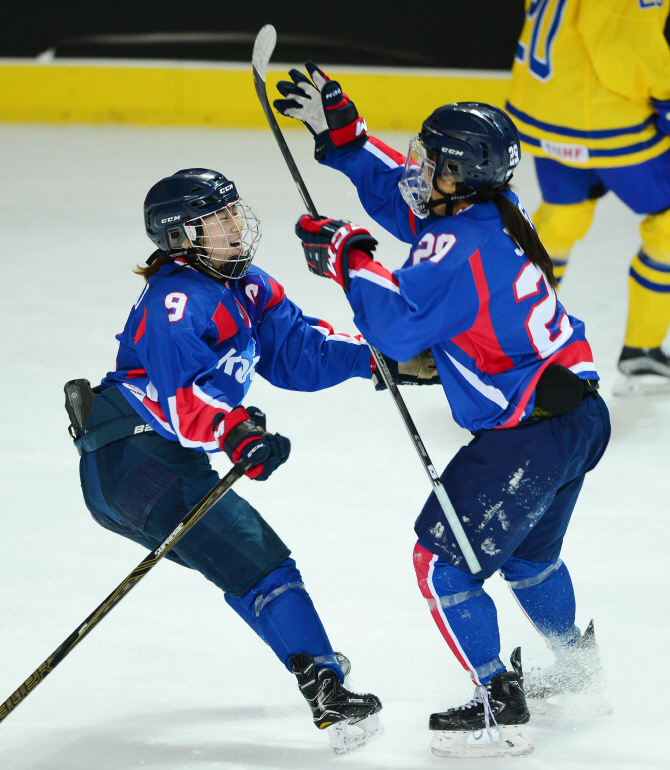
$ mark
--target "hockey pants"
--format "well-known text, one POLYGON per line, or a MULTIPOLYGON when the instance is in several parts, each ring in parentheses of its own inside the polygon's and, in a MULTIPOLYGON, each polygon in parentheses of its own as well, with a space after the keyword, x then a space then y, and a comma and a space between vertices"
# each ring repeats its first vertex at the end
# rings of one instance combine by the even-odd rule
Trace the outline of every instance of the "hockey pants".
MULTIPOLYGON (((318 665, 330 667, 343 679, 326 633, 288 548, 254 508, 231 489, 169 552, 166 558, 199 572, 223 591, 227 602, 270 647, 289 670, 288 659, 301 652, 314 656, 318 665)), ((80 473, 85 502, 94 519, 102 526, 126 537, 151 550, 157 547, 184 516, 220 479, 205 453, 185 448, 154 433, 143 433, 111 443, 81 457, 80 473)))
POLYGON ((505 668, 499 657, 500 645, 496 608, 483 587, 485 580, 500 570, 526 615, 554 649, 574 643, 580 632, 575 626, 575 599, 569 572, 559 557, 562 542, 586 474, 599 462, 610 436, 609 416, 603 399, 589 395, 574 412, 543 420, 527 421, 513 429, 480 431, 469 445, 459 451, 440 478, 482 566, 482 571, 472 576, 433 493, 414 526, 419 539, 414 551, 414 564, 421 593, 426 598, 436 624, 454 654, 476 684, 484 684, 505 668))

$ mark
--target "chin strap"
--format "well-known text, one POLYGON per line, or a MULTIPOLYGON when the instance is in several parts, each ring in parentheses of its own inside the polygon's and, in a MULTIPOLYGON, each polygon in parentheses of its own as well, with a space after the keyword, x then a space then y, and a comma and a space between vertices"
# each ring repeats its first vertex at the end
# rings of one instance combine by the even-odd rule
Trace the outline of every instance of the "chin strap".
POLYGON ((193 247, 188 249, 184 249, 169 251, 158 249, 151 254, 146 261, 146 265, 151 266, 157 259, 162 258, 173 260, 181 258, 190 263, 194 262, 197 252, 193 247))
POLYGON ((167 257, 169 255, 161 249, 157 249, 149 256, 145 264, 150 267, 157 259, 163 256, 167 257))
POLYGON ((426 209, 432 214, 433 209, 443 204, 446 204, 446 208, 444 216, 453 216, 453 206, 452 201, 454 200, 454 196, 444 193, 442 198, 432 199, 425 204, 426 209))
POLYGON ((435 175, 432 180, 433 189, 442 195, 442 197, 428 201, 425 205, 426 209, 430 212, 438 206, 446 204, 446 213, 442 216, 453 216, 453 204, 459 201, 468 199, 473 197, 477 194, 477 190, 468 187, 461 183, 457 183, 456 190, 456 194, 451 194, 445 193, 437 187, 435 175))

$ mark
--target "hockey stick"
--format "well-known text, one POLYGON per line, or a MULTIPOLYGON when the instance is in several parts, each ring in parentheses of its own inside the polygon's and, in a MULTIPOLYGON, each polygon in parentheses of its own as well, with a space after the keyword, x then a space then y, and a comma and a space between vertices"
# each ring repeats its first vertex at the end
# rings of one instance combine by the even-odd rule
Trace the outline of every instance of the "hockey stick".
MULTIPOLYGON (((392 396, 431 483, 433 489, 460 548, 472 573, 475 574, 481 571, 481 567, 471 545, 428 454, 396 384, 391 375, 381 353, 370 345, 370 350, 384 382, 392 396)), ((255 41, 252 58, 252 67, 256 91, 269 124, 291 174, 310 215, 315 218, 319 216, 289 149, 269 103, 266 86, 267 67, 275 47, 277 38, 275 28, 271 25, 265 25, 258 34, 255 41)))
POLYGON ((150 553, 126 578, 46 660, 34 671, 4 703, 0 704, 0 722, 4 720, 43 680, 92 629, 177 543, 230 489, 236 481, 252 467, 246 460, 240 460, 207 494, 196 506, 191 509, 157 548, 150 553))

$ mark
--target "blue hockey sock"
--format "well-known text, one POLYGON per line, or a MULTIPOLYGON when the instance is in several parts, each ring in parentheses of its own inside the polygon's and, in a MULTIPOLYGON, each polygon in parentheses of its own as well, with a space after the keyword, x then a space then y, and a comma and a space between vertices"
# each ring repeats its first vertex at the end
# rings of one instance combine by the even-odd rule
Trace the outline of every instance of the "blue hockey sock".
POLYGON ((436 555, 418 543, 414 551, 414 563, 421 592, 427 600, 434 619, 447 644, 463 667, 468 670, 475 684, 487 684, 495 675, 504 672, 505 667, 500 658, 500 641, 496 609, 492 600, 483 590, 483 582, 439 559, 436 555))
POLYGON ((225 594, 225 600, 255 632, 264 641, 269 645, 290 672, 289 659, 300 653, 306 653, 315 659, 317 669, 326 667, 332 669, 343 682, 345 676, 335 657, 327 635, 309 595, 305 589, 300 573, 293 559, 289 558, 271 573, 262 579, 245 596, 235 597, 225 594))
POLYGON ((571 646, 579 638, 580 632, 575 625, 575 616, 576 606, 573 585, 566 565, 559 559, 550 563, 531 562, 512 556, 501 568, 501 572, 508 583, 521 607, 533 624, 544 637, 551 648, 555 651, 571 646))

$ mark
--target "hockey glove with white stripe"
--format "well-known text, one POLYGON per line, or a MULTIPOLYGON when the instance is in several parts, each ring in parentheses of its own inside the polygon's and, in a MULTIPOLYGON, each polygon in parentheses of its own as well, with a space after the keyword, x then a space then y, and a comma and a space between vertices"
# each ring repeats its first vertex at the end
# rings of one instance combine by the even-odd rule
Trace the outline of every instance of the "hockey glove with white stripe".
POLYGON ((657 113, 656 127, 659 131, 666 135, 670 135, 670 101, 661 101, 652 99, 653 106, 657 113))
MULTIPOLYGON (((393 380, 398 385, 426 385, 441 384, 440 376, 431 351, 428 349, 406 362, 397 362, 383 354, 382 355, 393 380)), ((386 385, 373 359, 372 380, 376 391, 386 390, 386 385)))
POLYGON ((337 81, 331 81, 314 62, 308 61, 305 65, 311 79, 298 70, 293 69, 288 73, 293 82, 281 81, 277 84, 278 91, 287 98, 273 101, 274 107, 280 114, 303 121, 315 138, 315 159, 320 160, 334 148, 359 147, 365 143, 367 127, 364 119, 358 115, 357 109, 344 92, 337 81))
POLYGON ((370 256, 378 243, 366 229, 358 225, 328 218, 314 219, 307 215, 303 215, 296 224, 295 231, 302 244, 309 270, 317 275, 335 280, 346 292, 349 288, 349 278, 348 253, 352 246, 370 256))
POLYGON ((282 464, 288 459, 290 452, 290 440, 282 435, 265 432, 266 422, 265 414, 256 407, 245 408, 239 405, 230 412, 217 414, 213 422, 214 434, 221 448, 235 464, 241 458, 253 463, 253 467, 245 474, 250 478, 261 481, 265 480, 282 464))

